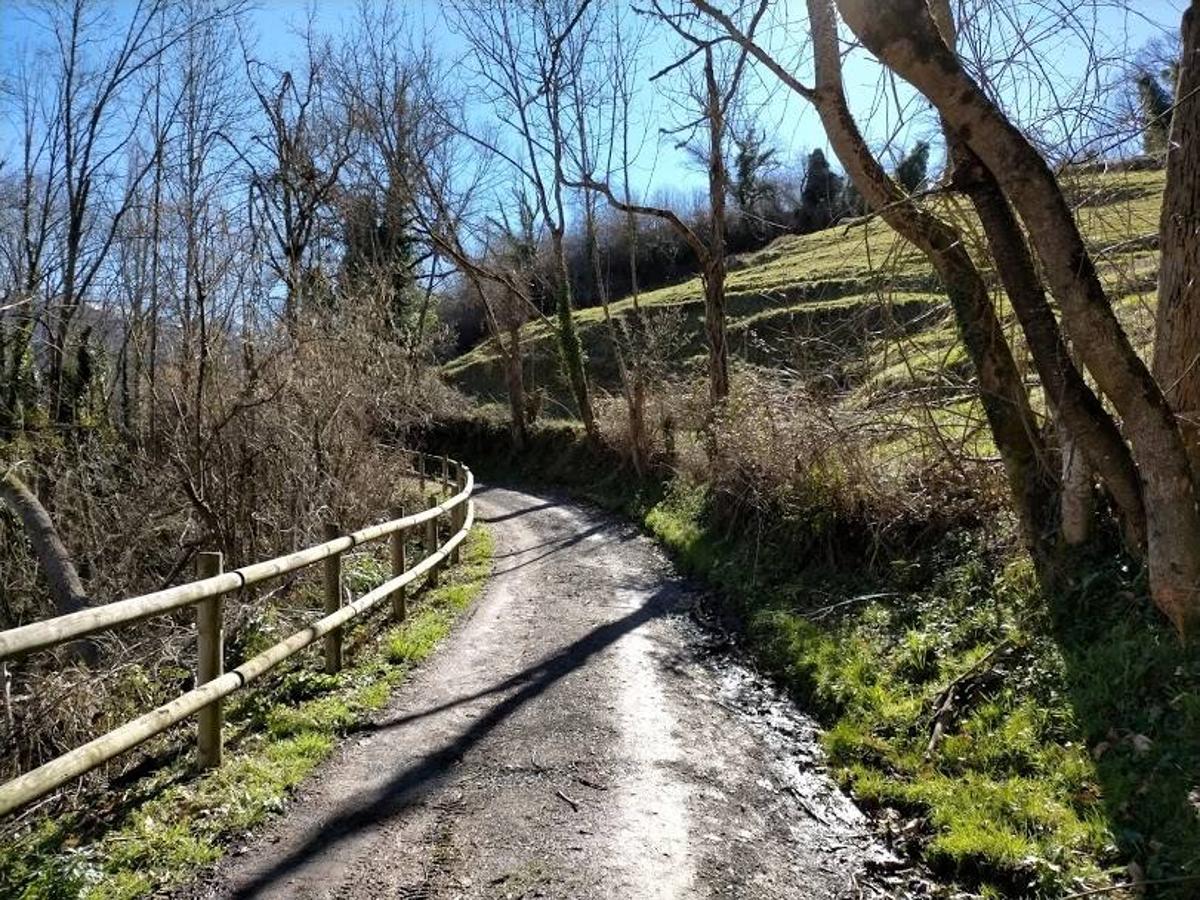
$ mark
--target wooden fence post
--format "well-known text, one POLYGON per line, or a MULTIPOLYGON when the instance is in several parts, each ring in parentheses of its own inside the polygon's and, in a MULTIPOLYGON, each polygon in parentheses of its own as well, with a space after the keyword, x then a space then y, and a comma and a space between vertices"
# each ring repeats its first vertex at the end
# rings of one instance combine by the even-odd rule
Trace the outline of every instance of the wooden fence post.
MULTIPOLYGON (((323 562, 324 600, 324 609, 326 614, 336 612, 341 606, 342 597, 341 584, 341 553, 327 557, 323 562)), ((338 627, 326 634, 324 640, 325 672, 331 674, 337 674, 342 668, 342 628, 338 627)), ((340 530, 336 523, 326 522, 324 528, 324 535, 327 542, 340 536, 340 530)))
POLYGON ((449 486, 449 462, 447 454, 443 454, 441 458, 441 481, 443 486, 449 486))
POLYGON ((416 457, 416 467, 419 480, 419 492, 424 495, 426 483, 426 476, 425 471, 426 469, 424 453, 417 452, 416 457))
MULTIPOLYGON (((428 520, 425 524, 424 548, 427 556, 436 552, 439 546, 438 516, 428 520)), ((431 586, 437 586, 440 566, 435 565, 430 569, 429 582, 431 586)), ((429 508, 436 508, 439 504, 437 494, 429 496, 429 508)))
MULTIPOLYGON (((393 578, 402 574, 406 571, 406 529, 399 529, 390 535, 390 553, 393 578)), ((398 621, 404 621, 407 617, 407 595, 406 588, 401 587, 392 594, 392 608, 393 618, 398 621)), ((404 518, 404 509, 401 505, 392 509, 392 519, 404 518)))
MULTIPOLYGON (((457 534, 462 528, 465 523, 466 501, 462 501, 454 509, 451 521, 453 533, 457 534)), ((458 462, 455 481, 456 494, 461 493, 465 487, 465 475, 462 464, 458 462)), ((457 566, 461 561, 461 550, 464 542, 458 542, 451 553, 451 562, 457 566)))
MULTIPOLYGON (((223 675, 223 594, 197 603, 197 664, 196 683, 198 687, 223 675)), ((198 762, 201 769, 217 768, 221 763, 223 746, 222 734, 223 718, 222 700, 218 700, 198 712, 198 762)), ((221 574, 223 567, 223 555, 219 552, 200 552, 197 557, 197 577, 203 579, 221 574)))

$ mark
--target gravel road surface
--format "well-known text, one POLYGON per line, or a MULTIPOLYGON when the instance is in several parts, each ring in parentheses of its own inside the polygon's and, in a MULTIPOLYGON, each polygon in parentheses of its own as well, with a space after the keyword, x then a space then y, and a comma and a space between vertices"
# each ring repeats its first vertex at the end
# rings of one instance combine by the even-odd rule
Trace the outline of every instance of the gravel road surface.
POLYGON ((754 675, 728 658, 716 633, 696 623, 703 593, 676 574, 657 546, 627 523, 561 497, 486 487, 477 494, 477 513, 495 537, 494 574, 484 594, 435 655, 412 676, 370 728, 348 740, 279 817, 181 893, 192 897, 353 898, 823 898, 908 895, 905 877, 871 834, 863 817, 821 771, 814 726, 754 675))

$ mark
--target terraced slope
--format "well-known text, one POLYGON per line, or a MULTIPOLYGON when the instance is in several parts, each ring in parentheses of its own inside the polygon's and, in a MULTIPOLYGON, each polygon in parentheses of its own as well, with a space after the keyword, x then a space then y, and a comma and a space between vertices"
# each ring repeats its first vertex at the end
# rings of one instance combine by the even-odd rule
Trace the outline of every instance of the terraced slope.
MULTIPOLYGON (((767 248, 732 260, 728 286, 729 338, 735 364, 790 372, 857 405, 896 401, 914 388, 942 386, 948 397, 960 393, 970 373, 958 343, 946 298, 926 261, 882 222, 874 219, 844 223, 812 235, 782 237, 767 248)), ((1070 197, 1121 315, 1126 319, 1139 346, 1147 349, 1151 337, 1153 296, 1157 267, 1157 229, 1163 180, 1161 171, 1064 175, 1070 197)), ((687 379, 703 366, 703 297, 699 278, 640 295, 639 300, 652 326, 669 335, 668 373, 687 379)), ((443 370, 452 383, 484 402, 504 402, 503 372, 490 339, 451 362, 443 370)), ((547 321, 525 326, 527 383, 569 409, 569 391, 560 374, 554 341, 547 321)), ((578 311, 575 317, 598 389, 616 392, 618 376, 611 337, 600 307, 578 311)), ((982 262, 980 229, 962 197, 939 198, 942 213, 957 221, 982 262)), ((610 306, 618 323, 630 316, 634 303, 628 296, 610 306)))

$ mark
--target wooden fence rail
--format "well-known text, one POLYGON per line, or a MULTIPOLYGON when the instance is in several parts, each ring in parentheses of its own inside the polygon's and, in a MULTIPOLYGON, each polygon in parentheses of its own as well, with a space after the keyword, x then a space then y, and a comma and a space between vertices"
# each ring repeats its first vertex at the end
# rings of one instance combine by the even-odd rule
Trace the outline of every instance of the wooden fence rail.
MULTIPOLYGON (((400 517, 293 553, 172 588, 0 632, 0 661, 190 605, 197 606, 199 650, 197 688, 0 786, 0 817, 46 794, 188 718, 204 711, 198 735, 201 767, 217 765, 220 760, 220 701, 324 636, 339 635, 344 625, 425 575, 435 577, 438 569, 454 556, 474 524, 473 476, 466 465, 437 457, 443 472, 429 475, 424 456, 416 454, 416 474, 458 488, 450 498, 419 513, 400 517), (349 604, 328 612, 325 616, 230 671, 220 675, 220 597, 231 591, 335 557, 354 547, 392 535, 400 536, 392 541, 393 577, 349 604), (436 520, 443 515, 449 516, 454 533, 440 548, 425 539, 425 557, 406 569, 402 548, 403 535, 422 526, 436 534, 436 520)), ((392 607, 398 616, 406 609, 400 602, 392 607)), ((215 562, 210 556, 202 565, 213 566, 215 562)))

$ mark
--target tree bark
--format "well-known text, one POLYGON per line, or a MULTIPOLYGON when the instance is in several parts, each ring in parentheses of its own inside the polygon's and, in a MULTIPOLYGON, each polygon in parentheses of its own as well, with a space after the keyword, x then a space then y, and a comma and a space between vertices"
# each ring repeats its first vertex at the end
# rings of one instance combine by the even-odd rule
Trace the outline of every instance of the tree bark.
POLYGON ((1060 305, 1067 330, 1085 365, 1121 415, 1140 470, 1147 514, 1147 539, 1151 587, 1154 600, 1183 634, 1200 618, 1200 523, 1191 471, 1182 436, 1162 390, 1138 356, 1111 307, 1075 219, 1046 161, 973 81, 941 38, 925 0, 892 0, 884 6, 867 0, 836 0, 846 20, 859 39, 891 69, 911 83, 931 101, 958 137, 969 145, 995 177, 1023 220, 1041 259, 1049 286, 1060 305))
POLYGON ((1160 224, 1161 252, 1153 371, 1180 425, 1195 481, 1200 482, 1200 96, 1200 5, 1194 0, 1183 16, 1179 80, 1175 96, 1179 99, 1172 116, 1166 161, 1166 180, 1160 224))
POLYGON ((982 277, 967 252, 961 234, 914 201, 886 173, 868 147, 850 111, 843 87, 836 17, 831 0, 807 0, 814 50, 816 87, 807 87, 769 55, 708 0, 692 0, 692 4, 722 25, 733 39, 791 88, 815 106, 836 155, 866 203, 898 233, 926 255, 945 286, 965 346, 976 370, 981 398, 994 440, 1001 457, 1025 542, 1040 570, 1051 560, 1057 532, 1058 477, 1047 459, 1046 449, 1026 391, 982 277))
MULTIPOLYGON (((1074 446, 1086 460, 1073 460, 1070 471, 1079 478, 1077 469, 1092 466, 1101 476, 1122 516, 1130 550, 1139 554, 1144 551, 1146 523, 1138 473, 1130 452, 1116 424, 1075 365, 1044 291, 1025 239, 1008 203, 990 173, 968 149, 963 164, 956 164, 955 182, 968 196, 979 215, 998 274, 1020 324, 1047 397, 1063 433, 1062 453, 1074 446)), ((1064 478, 1063 491, 1070 489, 1064 478)))
POLYGON ((554 237, 556 263, 555 284, 557 329, 560 354, 580 416, 589 440, 598 441, 599 433, 594 414, 586 371, 585 353, 574 322, 569 270, 567 265, 562 235, 557 233, 554 237))
POLYGON ((39 500, 17 475, 10 469, 0 480, 0 497, 19 517, 25 534, 40 564, 58 615, 75 612, 91 605, 80 578, 67 549, 60 537, 51 517, 39 500))
POLYGON ((1090 537, 1091 525, 1094 514, 1093 491, 1090 467, 1076 440, 1072 436, 1068 429, 1062 436, 1061 445, 1062 468, 1061 533, 1064 544, 1071 547, 1083 546, 1090 537))
POLYGON ((511 436, 514 449, 519 452, 525 449, 527 443, 526 418, 526 400, 524 388, 520 335, 520 324, 514 321, 508 324, 509 346, 506 351, 498 332, 495 337, 502 354, 505 368, 507 389, 509 398, 511 421, 511 436))
POLYGON ((724 103, 715 74, 712 49, 708 47, 705 52, 706 113, 709 129, 709 174, 710 228, 708 259, 705 265, 705 327, 709 352, 710 403, 714 408, 725 400, 729 393, 729 370, 725 307, 726 262, 725 257, 725 201, 728 185, 723 151, 725 126, 724 103))
MULTIPOLYGON (((1133 553, 1142 554, 1145 548, 1145 515, 1137 469, 1115 421, 1083 378, 1064 340, 1020 226, 994 176, 965 142, 946 129, 953 168, 952 185, 966 194, 979 216, 994 264, 1020 324, 1060 434, 1062 509, 1060 530, 1067 545, 1081 544, 1090 524, 1079 519, 1094 508, 1089 467, 1097 471, 1106 484, 1123 521, 1127 542, 1133 553)), ((930 11, 948 47, 954 48, 958 36, 950 0, 930 0, 930 11)))

